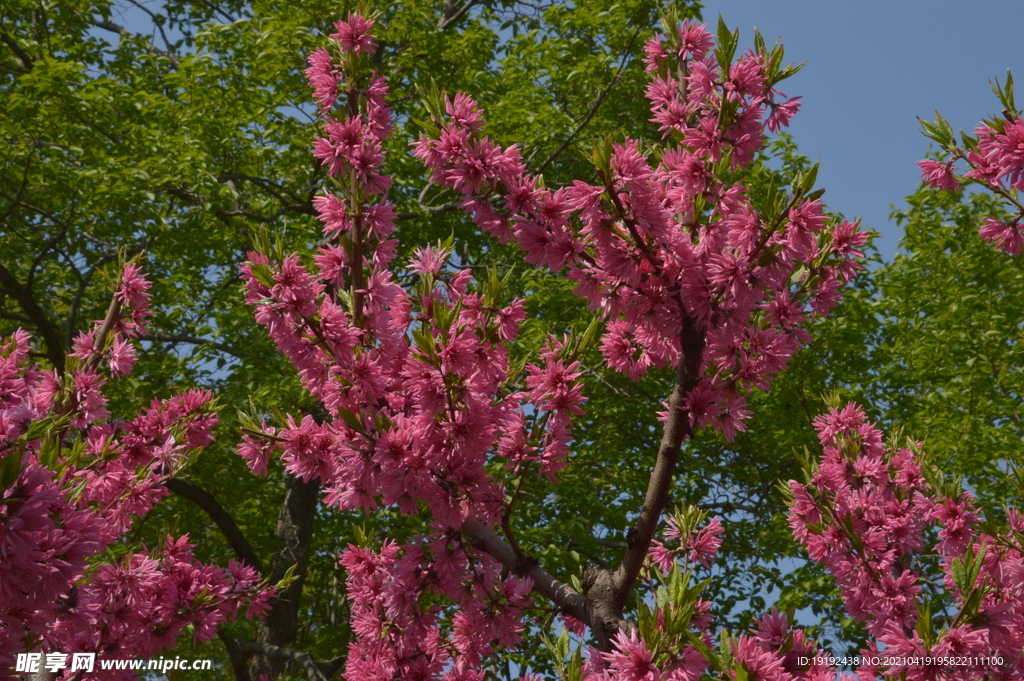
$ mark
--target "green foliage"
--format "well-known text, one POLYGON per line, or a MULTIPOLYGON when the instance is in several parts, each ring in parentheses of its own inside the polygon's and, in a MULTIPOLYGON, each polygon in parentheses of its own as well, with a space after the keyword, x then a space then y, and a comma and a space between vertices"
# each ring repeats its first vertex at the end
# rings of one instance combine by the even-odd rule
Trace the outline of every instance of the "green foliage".
POLYGON ((1021 418, 1024 358, 1020 332, 1024 323, 1024 273, 1018 260, 978 238, 977 229, 985 217, 1001 217, 1004 212, 997 198, 980 194, 964 196, 923 188, 908 199, 908 208, 894 215, 907 233, 894 262, 879 276, 881 294, 879 313, 885 324, 872 358, 878 380, 870 396, 891 423, 901 424, 906 434, 922 442, 937 467, 962 474, 968 487, 977 494, 990 517, 999 517, 1002 505, 1016 496, 1004 473, 1022 465, 1018 446, 1024 433, 1021 418))

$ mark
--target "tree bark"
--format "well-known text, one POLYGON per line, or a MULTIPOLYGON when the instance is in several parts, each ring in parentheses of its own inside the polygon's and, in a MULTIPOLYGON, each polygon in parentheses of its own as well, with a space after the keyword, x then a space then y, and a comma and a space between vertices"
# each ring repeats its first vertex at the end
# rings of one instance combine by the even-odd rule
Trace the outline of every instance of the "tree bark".
POLYGON ((36 300, 31 290, 19 282, 11 271, 0 264, 0 288, 13 298, 32 322, 35 327, 35 332, 43 341, 47 358, 59 373, 63 373, 65 362, 65 347, 55 325, 51 321, 49 315, 36 300))
MULTIPOLYGON (((274 598, 266 618, 261 622, 256 639, 258 644, 280 647, 286 647, 295 640, 298 632, 298 619, 301 597, 309 559, 315 516, 319 499, 320 485, 319 480, 304 482, 293 476, 288 476, 286 484, 287 488, 276 529, 276 536, 282 547, 274 554, 271 563, 271 581, 281 580, 289 568, 295 566, 294 581, 274 598)), ((263 673, 272 681, 280 675, 289 659, 265 654, 256 654, 250 662, 249 670, 251 678, 258 679, 263 673)))

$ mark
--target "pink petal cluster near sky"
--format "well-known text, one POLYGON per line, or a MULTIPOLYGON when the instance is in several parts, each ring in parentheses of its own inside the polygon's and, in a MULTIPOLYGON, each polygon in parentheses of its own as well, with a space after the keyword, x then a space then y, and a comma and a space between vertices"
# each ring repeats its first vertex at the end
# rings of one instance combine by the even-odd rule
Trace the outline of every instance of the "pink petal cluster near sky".
POLYGON ((750 44, 755 25, 770 45, 780 35, 786 47, 787 61, 808 62, 803 70, 786 83, 787 94, 801 94, 802 108, 789 129, 801 152, 821 162, 818 184, 829 189, 823 200, 850 220, 863 215, 865 228, 882 233, 877 245, 885 260, 892 260, 902 233, 888 214, 918 187, 920 170, 916 165, 932 143, 921 134, 917 116, 933 121, 936 109, 957 129, 971 132, 981 119, 1000 108, 986 81, 1005 77, 1007 67, 1019 76, 1024 73, 1024 54, 1018 37, 1024 17, 1024 4, 1016 0, 978 0, 968 3, 945 0, 864 0, 855 3, 823 2, 812 0, 706 0, 703 9, 704 21, 714 21, 720 13, 729 25, 741 28, 741 47, 750 44))

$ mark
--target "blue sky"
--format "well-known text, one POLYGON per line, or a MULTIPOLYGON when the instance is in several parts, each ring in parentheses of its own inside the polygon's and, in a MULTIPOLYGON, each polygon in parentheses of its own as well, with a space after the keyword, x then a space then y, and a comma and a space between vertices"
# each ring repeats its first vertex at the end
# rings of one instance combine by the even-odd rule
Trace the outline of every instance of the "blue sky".
POLYGON ((1002 80, 1009 67, 1020 80, 1018 106, 1024 97, 1024 42, 1021 35, 1024 16, 1023 0, 905 0, 840 2, 836 0, 707 0, 702 15, 713 27, 720 13, 729 25, 740 29, 742 45, 750 45, 753 26, 759 28, 769 45, 779 36, 785 45, 787 61, 808 62, 802 71, 781 86, 788 96, 802 95, 803 107, 789 128, 802 153, 822 160, 817 186, 826 188, 825 202, 851 219, 862 215, 866 226, 882 234, 877 246, 888 261, 895 252, 901 235, 897 226, 888 219, 893 204, 898 206, 918 185, 919 170, 914 162, 923 158, 931 142, 920 134, 916 115, 931 120, 938 109, 954 128, 971 131, 982 118, 1000 110, 987 82, 997 76, 1002 80))

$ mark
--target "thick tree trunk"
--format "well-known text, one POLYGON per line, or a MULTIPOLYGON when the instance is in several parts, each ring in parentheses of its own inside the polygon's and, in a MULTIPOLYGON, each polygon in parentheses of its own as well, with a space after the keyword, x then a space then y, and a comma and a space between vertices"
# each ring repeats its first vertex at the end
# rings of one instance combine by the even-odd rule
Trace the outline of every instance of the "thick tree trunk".
MULTIPOLYGON (((315 515, 319 499, 320 487, 319 479, 305 483, 292 476, 288 476, 286 493, 277 524, 276 535, 282 546, 274 555, 271 562, 271 581, 280 580, 291 566, 295 566, 295 580, 279 593, 272 602, 269 613, 260 625, 256 638, 259 643, 275 646, 287 646, 295 640, 298 632, 298 618, 301 598, 310 552, 315 515)), ((284 669, 287 659, 260 654, 253 657, 248 668, 251 679, 258 679, 263 673, 272 681, 278 677, 284 669)))

